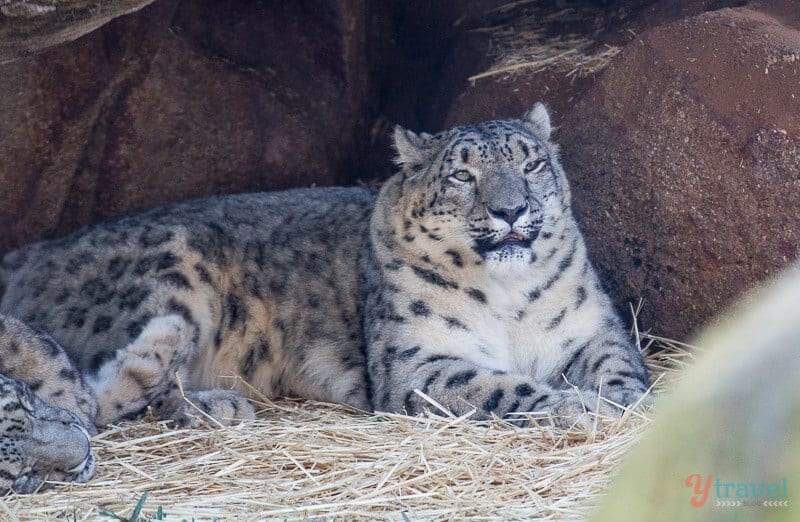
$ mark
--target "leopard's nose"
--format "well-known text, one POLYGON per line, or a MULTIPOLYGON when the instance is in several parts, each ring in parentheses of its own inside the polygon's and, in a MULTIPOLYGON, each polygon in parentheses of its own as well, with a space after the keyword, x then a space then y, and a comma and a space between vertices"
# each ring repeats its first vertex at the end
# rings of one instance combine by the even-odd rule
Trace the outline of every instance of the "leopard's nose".
POLYGON ((527 201, 521 205, 514 208, 496 208, 486 207, 489 213, 492 217, 506 221, 511 227, 528 209, 529 206, 527 201))

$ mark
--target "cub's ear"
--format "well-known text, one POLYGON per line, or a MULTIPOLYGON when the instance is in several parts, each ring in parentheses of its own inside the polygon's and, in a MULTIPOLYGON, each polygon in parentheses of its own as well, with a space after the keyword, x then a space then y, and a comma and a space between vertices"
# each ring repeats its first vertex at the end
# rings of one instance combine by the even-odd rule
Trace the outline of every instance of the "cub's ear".
POLYGON ((551 134, 552 130, 549 112, 544 104, 540 102, 536 102, 531 109, 526 112, 523 117, 522 120, 534 133, 544 139, 549 139, 551 134))
POLYGON ((419 170, 424 162, 428 159, 431 153, 431 135, 426 133, 417 134, 397 124, 394 129, 393 138, 394 146, 397 153, 394 162, 399 165, 406 165, 410 166, 412 170, 419 170))

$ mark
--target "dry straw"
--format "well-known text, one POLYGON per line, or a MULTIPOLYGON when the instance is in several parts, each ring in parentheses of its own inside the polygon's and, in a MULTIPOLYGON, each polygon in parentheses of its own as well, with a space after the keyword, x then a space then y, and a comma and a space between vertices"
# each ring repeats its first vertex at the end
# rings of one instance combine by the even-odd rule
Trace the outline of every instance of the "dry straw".
MULTIPOLYGON (((480 19, 491 21, 488 25, 481 24, 470 31, 488 35, 494 63, 489 69, 468 78, 472 83, 485 78, 499 76, 506 77, 521 73, 532 74, 548 68, 564 73, 569 78, 581 77, 596 73, 604 69, 613 57, 621 51, 620 47, 598 44, 595 38, 602 30, 605 15, 610 8, 600 8, 590 2, 574 2, 574 6, 563 9, 554 9, 552 3, 535 0, 521 0, 505 4, 483 13, 480 19)), ((469 24, 469 20, 458 20, 457 25, 469 24)))
MULTIPOLYGON (((163 422, 148 419, 109 427, 93 440, 100 460, 95 478, 85 485, 62 485, 40 494, 0 498, 0 520, 113 520, 107 514, 129 517, 144 494, 148 493, 139 520, 157 519, 170 520, 339 520, 378 519, 408 521, 439 519, 480 520, 581 519, 597 503, 626 452, 640 439, 650 423, 646 413, 629 412, 620 420, 581 429, 557 429, 541 418, 540 427, 516 428, 499 422, 480 424, 464 418, 433 415, 418 417, 390 414, 365 414, 326 404, 289 400, 256 404, 262 408, 257 421, 223 429, 171 429, 163 422)), ((633 332, 637 340, 646 344, 648 366, 662 389, 662 376, 676 374, 693 356, 686 345, 633 332)))

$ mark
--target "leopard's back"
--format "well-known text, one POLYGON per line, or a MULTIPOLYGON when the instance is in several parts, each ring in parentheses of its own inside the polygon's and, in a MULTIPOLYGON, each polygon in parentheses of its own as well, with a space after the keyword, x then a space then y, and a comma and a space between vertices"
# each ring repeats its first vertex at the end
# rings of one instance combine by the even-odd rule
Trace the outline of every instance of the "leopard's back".
POLYGON ((138 336, 152 318, 169 314, 181 315, 190 324, 201 355, 193 365, 193 385, 208 386, 218 375, 240 375, 266 392, 309 395, 332 401, 321 393, 323 386, 305 382, 305 374, 329 379, 357 368, 360 356, 359 269, 374 192, 363 189, 324 188, 212 198, 143 211, 95 226, 58 240, 36 244, 7 255, 3 261, 5 291, 0 308, 51 334, 63 345, 83 372, 92 373, 138 336), (333 372, 321 372, 319 367, 335 356, 323 353, 322 344, 339 348, 333 372))

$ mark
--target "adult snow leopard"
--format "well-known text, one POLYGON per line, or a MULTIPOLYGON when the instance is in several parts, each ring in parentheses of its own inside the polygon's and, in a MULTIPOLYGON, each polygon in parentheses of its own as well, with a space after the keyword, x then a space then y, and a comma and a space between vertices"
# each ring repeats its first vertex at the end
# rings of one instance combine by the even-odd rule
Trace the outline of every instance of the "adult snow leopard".
MULTIPOLYGON (((322 188, 217 197, 142 211, 85 229, 62 239, 35 244, 7 255, 2 262, 3 293, 0 310, 51 336, 35 332, 4 338, 0 351, 9 390, 1 399, 11 405, 31 390, 50 390, 41 397, 51 406, 73 410, 63 429, 71 434, 140 414, 148 407, 181 423, 193 423, 192 411, 176 392, 176 372, 193 402, 221 421, 253 417, 253 408, 238 391, 220 389, 220 377, 238 375, 267 396, 294 396, 346 404, 365 410, 403 411, 413 414, 432 407, 427 398, 458 416, 474 410, 473 419, 504 418, 515 412, 549 411, 562 423, 573 423, 598 405, 609 413, 616 408, 597 399, 598 387, 613 404, 632 405, 649 386, 641 355, 632 345, 589 262, 583 240, 570 209, 570 191, 551 136, 550 116, 542 104, 537 104, 521 119, 491 121, 428 135, 397 128, 394 135, 399 170, 377 193, 363 188, 322 188), (37 357, 36 368, 52 368, 46 379, 29 374, 31 366, 17 364, 23 357, 37 357), (76 397, 90 406, 75 413, 76 397)), ((0 466, 0 487, 33 486, 49 472, 83 481, 87 476, 79 447, 60 463, 51 459, 15 472, 0 466)), ((44 403, 28 400, 29 406, 14 412, 34 416, 44 403)), ((21 430, 18 439, 31 439, 30 431, 21 430)))

